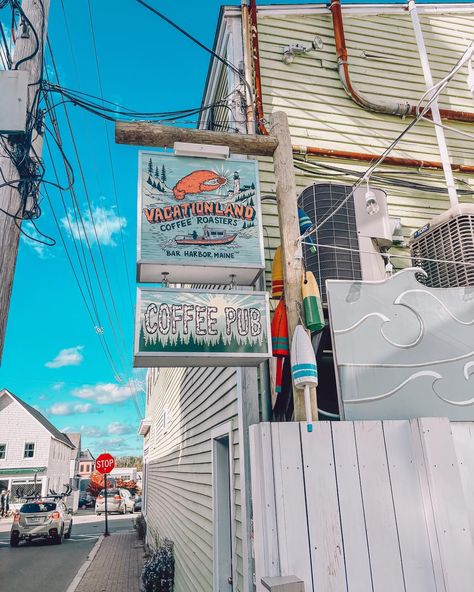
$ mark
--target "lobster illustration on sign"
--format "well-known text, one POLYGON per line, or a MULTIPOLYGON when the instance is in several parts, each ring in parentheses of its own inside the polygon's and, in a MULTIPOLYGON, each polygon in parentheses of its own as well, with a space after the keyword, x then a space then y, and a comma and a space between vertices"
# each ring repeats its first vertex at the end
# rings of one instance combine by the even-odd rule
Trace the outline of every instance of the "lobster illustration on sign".
POLYGON ((172 190, 175 198, 178 200, 182 200, 187 195, 193 195, 208 191, 215 191, 227 183, 227 179, 213 171, 207 170, 197 170, 180 179, 176 184, 172 190))

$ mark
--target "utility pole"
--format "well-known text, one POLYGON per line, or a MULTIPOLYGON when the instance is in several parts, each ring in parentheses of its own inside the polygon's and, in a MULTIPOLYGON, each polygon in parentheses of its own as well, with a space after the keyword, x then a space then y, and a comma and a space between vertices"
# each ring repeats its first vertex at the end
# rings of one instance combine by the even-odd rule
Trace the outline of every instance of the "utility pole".
MULTIPOLYGON (((13 217, 17 214, 20 218, 25 205, 17 188, 9 185, 0 187, 0 363, 2 357, 9 309, 18 250, 21 220, 13 217)), ((18 69, 29 71, 29 83, 27 101, 27 113, 33 112, 35 116, 38 104, 37 96, 42 71, 43 51, 47 32, 50 0, 23 0, 22 9, 37 35, 37 39, 29 24, 23 18, 18 28, 13 57, 15 65, 25 58, 31 57, 19 65, 18 69)), ((0 146, 0 185, 12 181, 18 180, 19 174, 14 164, 2 146, 0 146)), ((34 146, 36 154, 41 158, 41 141, 37 141, 34 146)))
MULTIPOLYGON (((287 312, 290 347, 295 329, 300 322, 303 309, 302 300, 303 258, 302 246, 299 240, 300 234, 296 192, 296 183, 293 162, 293 153, 290 132, 286 113, 279 111, 272 114, 270 132, 278 141, 273 157, 275 176, 276 195, 278 212, 283 269, 284 285, 284 298, 287 312)), ((304 421, 306 417, 303 391, 299 389, 293 389, 294 415, 296 421, 304 421)))
MULTIPOLYGON (((302 295, 301 288, 303 276, 302 248, 299 239, 300 235, 293 161, 293 151, 287 117, 284 112, 275 112, 272 117, 271 135, 239 134, 188 128, 180 128, 143 122, 116 122, 115 139, 117 143, 141 146, 166 147, 172 148, 175 142, 184 142, 200 144, 228 146, 232 153, 259 156, 273 156, 274 162, 276 193, 280 230, 284 280, 290 342, 296 327, 300 322, 300 315, 302 310, 302 295)), ((296 421, 306 420, 304 395, 293 388, 294 406, 294 416, 296 421)), ((313 419, 317 421, 316 388, 311 391, 313 419)))

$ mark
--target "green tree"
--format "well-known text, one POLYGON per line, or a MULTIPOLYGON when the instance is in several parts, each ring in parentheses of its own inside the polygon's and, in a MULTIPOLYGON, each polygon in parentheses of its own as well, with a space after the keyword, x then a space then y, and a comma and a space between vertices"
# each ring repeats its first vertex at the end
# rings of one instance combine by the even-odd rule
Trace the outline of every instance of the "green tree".
POLYGON ((155 178, 159 179, 160 175, 159 173, 159 169, 157 165, 155 168, 155 175, 154 173, 155 178))
POLYGON ((150 176, 153 174, 153 167, 152 158, 150 157, 148 165, 148 172, 150 176))
POLYGON ((164 183, 166 183, 167 178, 166 174, 166 170, 164 165, 162 165, 161 174, 161 181, 164 183))

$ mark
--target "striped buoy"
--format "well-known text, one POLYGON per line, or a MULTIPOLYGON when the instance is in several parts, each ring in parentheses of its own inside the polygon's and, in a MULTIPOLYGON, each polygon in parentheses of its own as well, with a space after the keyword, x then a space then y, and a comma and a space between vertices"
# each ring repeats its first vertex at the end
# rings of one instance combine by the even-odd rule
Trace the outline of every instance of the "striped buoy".
POLYGON ((280 394, 282 387, 282 379, 283 361, 285 357, 289 356, 289 341, 287 317, 286 307, 283 299, 281 299, 275 311, 271 324, 272 344, 272 350, 273 356, 277 357, 277 363, 275 387, 276 392, 280 394))
POLYGON ((282 257, 281 252, 281 248, 279 245, 275 251, 273 262, 272 271, 272 298, 281 298, 283 294, 284 289, 283 268, 282 257))
MULTIPOLYGON (((301 235, 303 235, 307 231, 312 229, 314 225, 310 218, 302 208, 298 207, 299 226, 301 235)), ((312 253, 316 253, 317 251, 316 247, 313 240, 311 236, 307 236, 304 240, 305 243, 309 243, 310 245, 309 249, 312 253)))
POLYGON ((302 282, 302 290, 303 304, 305 320, 305 324, 308 330, 312 332, 317 331, 321 331, 325 326, 324 314, 323 312, 319 288, 316 280, 312 272, 305 272, 302 282))
POLYGON ((318 386, 318 375, 316 359, 310 338, 302 325, 298 325, 293 335, 291 350, 291 370, 294 385, 296 389, 304 389, 305 407, 307 422, 307 428, 308 432, 312 432, 312 419, 310 393, 310 388, 318 386))

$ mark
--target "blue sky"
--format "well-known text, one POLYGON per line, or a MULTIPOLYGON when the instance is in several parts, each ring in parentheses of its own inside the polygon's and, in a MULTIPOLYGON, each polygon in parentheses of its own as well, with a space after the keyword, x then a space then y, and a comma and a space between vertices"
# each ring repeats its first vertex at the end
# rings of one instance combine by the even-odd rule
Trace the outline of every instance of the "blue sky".
MULTIPOLYGON (((111 299, 106 299, 120 348, 116 344, 97 285, 95 291, 105 337, 111 350, 117 374, 108 363, 82 300, 55 226, 51 210, 46 200, 42 202, 42 215, 37 224, 40 231, 58 240, 56 247, 47 247, 26 239, 21 240, 3 360, 0 369, 0 387, 6 387, 29 403, 38 406, 59 428, 83 432, 83 444, 98 453, 105 449, 116 454, 133 454, 141 451, 141 438, 135 434, 144 407, 143 372, 132 369, 133 326, 133 305, 135 290, 137 147, 117 146, 113 140, 112 125, 76 107, 68 108, 111 289, 120 323, 116 319, 111 299), (118 216, 110 159, 114 170, 116 195, 120 211, 118 216), (109 160, 106 132, 109 136, 111 155, 109 160)), ((118 0, 114 3, 91 0, 103 97, 141 111, 175 110, 199 105, 208 67, 208 55, 133 0, 118 0)), ((92 40, 87 0, 53 0, 49 26, 50 39, 62 86, 98 95, 100 91, 92 40)), ((166 2, 150 0, 151 4, 165 13, 207 45, 212 46, 221 2, 217 0, 166 2)), ((86 224, 90 226, 85 191, 80 178, 80 171, 62 111, 58 109, 58 118, 66 154, 74 167, 77 193, 86 224)), ((59 191, 47 188, 69 248, 73 250, 59 191)), ((103 289, 107 295, 107 283, 97 246, 92 239, 92 249, 97 260, 103 289)), ((53 161, 65 183, 64 165, 57 149, 53 149, 53 161)), ((51 160, 45 150, 46 179, 54 180, 51 160)), ((54 81, 54 74, 48 57, 48 72, 54 81)), ((71 211, 70 197, 66 193, 67 209, 71 211)), ((5 18, 5 10, 0 12, 0 18, 5 18)), ((25 224, 25 231, 35 232, 25 224)), ((236 0, 226 4, 239 5, 236 0)))

